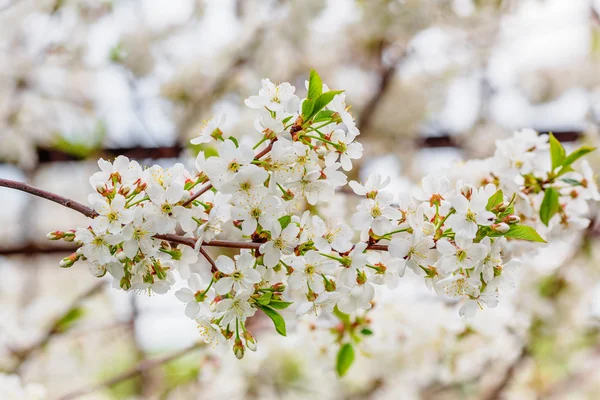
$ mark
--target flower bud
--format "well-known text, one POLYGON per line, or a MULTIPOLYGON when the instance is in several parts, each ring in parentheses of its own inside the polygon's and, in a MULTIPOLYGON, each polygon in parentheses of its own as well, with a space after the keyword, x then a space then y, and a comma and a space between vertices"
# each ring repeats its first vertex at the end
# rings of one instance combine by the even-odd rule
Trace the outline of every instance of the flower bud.
POLYGON ((72 266, 75 262, 79 260, 80 256, 79 256, 77 252, 73 253, 67 257, 63 258, 59 264, 60 268, 68 268, 72 266))
POLYGON ((58 231, 53 231, 48 233, 46 236, 47 239, 52 240, 59 240, 63 238, 64 236, 64 232, 60 231, 56 230, 58 231))
POLYGON ((71 231, 73 230, 64 232, 64 235, 63 240, 67 242, 73 242, 75 239, 75 231, 71 231))
POLYGON ((243 335, 246 345, 247 348, 252 351, 256 351, 257 347, 257 342, 255 338, 250 332, 246 331, 245 331, 243 335))
POLYGON ((520 222, 521 221, 519 216, 513 214, 511 215, 510 215, 505 218, 504 217, 504 222, 508 223, 509 224, 515 224, 520 222))
POLYGON ((244 350, 245 352, 244 346, 241 340, 242 339, 236 338, 235 343, 233 347, 233 351, 235 355, 238 359, 242 359, 244 355, 244 350))
POLYGON ((127 258, 127 257, 123 251, 119 251, 116 255, 117 259, 122 262, 126 260, 127 258))
POLYGON ((491 229, 496 232, 502 233, 506 233, 510 229, 509 225, 503 222, 502 223, 494 224, 491 225, 491 229))
POLYGON ((128 291, 131 287, 131 281, 127 277, 123 277, 120 281, 120 286, 124 291, 128 291))
POLYGON ((496 213, 501 212, 503 212, 508 208, 509 204, 508 202, 502 202, 493 207, 491 211, 496 213))
POLYGON ((329 279, 325 281, 325 290, 328 292, 334 292, 337 288, 337 286, 334 280, 333 279, 329 279))

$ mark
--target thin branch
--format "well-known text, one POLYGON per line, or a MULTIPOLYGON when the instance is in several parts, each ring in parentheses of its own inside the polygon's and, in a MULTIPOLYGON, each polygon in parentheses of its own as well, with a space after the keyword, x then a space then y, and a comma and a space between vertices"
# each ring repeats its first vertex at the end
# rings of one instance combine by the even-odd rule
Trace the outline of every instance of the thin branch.
POLYGON ((12 372, 17 372, 23 363, 29 359, 36 351, 46 346, 53 337, 63 333, 61 326, 62 323, 67 316, 80 306, 83 301, 98 293, 104 287, 104 282, 98 282, 90 287, 89 289, 76 297, 65 311, 56 318, 52 325, 38 341, 23 350, 17 351, 14 353, 17 358, 17 364, 13 367, 12 372))
MULTIPOLYGON (((6 187, 30 193, 57 203, 81 213, 89 217, 93 217, 97 215, 95 211, 88 207, 59 195, 38 189, 25 183, 4 179, 0 179, 0 187, 6 187)), ((236 241, 214 240, 210 242, 203 242, 202 246, 231 248, 246 249, 258 249, 262 243, 243 241, 236 241)), ((196 239, 173 234, 156 234, 153 238, 186 245, 194 247, 196 243, 196 239)), ((367 250, 376 250, 387 251, 388 245, 369 244, 367 250)), ((273 142, 257 155, 258 159, 270 151, 273 142)))
POLYGON ((133 368, 123 373, 96 384, 86 387, 64 395, 58 398, 58 400, 67 400, 74 399, 101 389, 110 387, 135 377, 141 374, 168 363, 187 354, 188 353, 204 346, 204 343, 199 342, 160 358, 144 360, 135 365, 133 368))
POLYGON ((40 189, 34 187, 25 183, 6 179, 0 179, 0 187, 5 187, 26 192, 33 195, 52 201, 65 207, 70 208, 82 214, 92 218, 98 215, 93 209, 75 201, 53 193, 40 189))
POLYGON ((217 265, 207 252, 201 247, 199 251, 211 265, 211 272, 215 273, 218 269, 217 265))

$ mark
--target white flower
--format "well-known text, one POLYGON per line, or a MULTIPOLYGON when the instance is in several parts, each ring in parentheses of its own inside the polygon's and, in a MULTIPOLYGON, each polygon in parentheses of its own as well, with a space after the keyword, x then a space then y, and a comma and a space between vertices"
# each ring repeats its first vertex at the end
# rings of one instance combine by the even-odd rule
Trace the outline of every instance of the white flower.
POLYGON ((391 179, 389 176, 382 180, 382 176, 379 174, 371 174, 367 179, 364 185, 362 185, 355 181, 350 181, 349 184, 350 186, 357 195, 371 197, 375 197, 378 191, 383 189, 390 183, 391 179))
POLYGON ((216 306, 216 311, 222 314, 222 319, 220 325, 224 327, 230 327, 231 330, 235 332, 235 325, 236 321, 243 323, 249 317, 253 316, 257 310, 251 306, 249 302, 249 294, 242 292, 236 294, 234 298, 227 298, 219 301, 216 306), (233 322, 234 326, 230 326, 233 322))
POLYGON ((126 202, 125 197, 120 194, 116 194, 112 200, 111 200, 96 193, 89 195, 89 201, 93 208, 99 215, 92 220, 92 226, 95 232, 101 233, 108 232, 113 234, 117 234, 121 232, 123 228, 122 225, 126 225, 132 221, 134 216, 134 210, 125 208, 126 202))
POLYGON ((420 201, 427 201, 432 205, 445 199, 450 189, 450 183, 447 177, 435 177, 428 175, 422 179, 420 187, 414 188, 412 193, 414 198, 420 201))
MULTIPOLYGON (((259 119, 255 120, 255 128, 260 132, 264 134, 268 137, 272 137, 272 134, 279 134, 284 131, 284 126, 281 120, 272 117, 270 112, 263 110, 260 115, 259 119)), ((288 135, 289 139, 292 137, 288 135)))
POLYGON ((416 274, 423 274, 420 266, 427 267, 432 260, 432 248, 435 246, 433 236, 424 236, 415 232, 409 240, 405 238, 397 236, 391 240, 388 251, 392 257, 407 259, 407 266, 411 268, 416 274))
POLYGON ((354 136, 358 136, 360 133, 356 127, 354 119, 351 114, 347 111, 347 107, 345 103, 345 93, 341 93, 334 96, 333 100, 329 103, 327 108, 331 109, 339 114, 350 135, 354 136))
POLYGON ((360 284, 358 283, 350 288, 342 288, 341 291, 342 295, 337 304, 339 310, 348 314, 352 313, 358 310, 366 310, 372 307, 370 303, 373 299, 375 294, 373 286, 368 282, 360 284))
POLYGON ((343 268, 340 274, 340 281, 349 286, 353 286, 356 282, 357 272, 366 266, 368 260, 368 256, 365 252, 367 245, 365 242, 360 242, 355 245, 353 250, 349 254, 348 256, 351 260, 350 265, 343 268))
POLYGON ((480 224, 481 226, 490 226, 496 221, 496 214, 486 210, 487 203, 489 199, 496 191, 495 185, 490 184, 485 187, 480 189, 472 194, 470 202, 466 197, 461 194, 450 197, 449 201, 457 213, 450 215, 446 221, 447 225, 452 228, 455 233, 470 238, 475 238, 480 224))
POLYGON ((198 328, 203 339, 205 343, 210 344, 214 350, 219 344, 227 342, 221 331, 220 327, 216 324, 212 323, 206 317, 202 316, 196 320, 198 324, 198 328))
POLYGON ((232 218, 236 220, 242 220, 242 233, 245 235, 250 235, 255 232, 259 223, 264 228, 269 227, 275 223, 281 213, 279 209, 279 199, 273 196, 266 196, 262 198, 248 197, 243 197, 238 199, 238 203, 232 208, 231 213, 232 218))
POLYGON ((186 245, 178 245, 176 249, 172 249, 167 256, 168 257, 167 262, 175 267, 178 271, 182 279, 186 279, 190 278, 191 271, 190 270, 190 266, 198 261, 198 254, 195 249, 186 245))
POLYGON ((205 122, 205 125, 201 129, 199 136, 190 140, 191 144, 197 145, 210 142, 215 139, 222 136, 223 132, 220 128, 225 122, 226 118, 224 114, 220 114, 205 122))
POLYGON ((201 281, 200 276, 196 274, 192 274, 187 281, 188 287, 180 289, 175 292, 175 297, 182 302, 186 304, 185 315, 194 320, 200 311, 200 304, 196 298, 196 294, 199 294, 204 288, 201 281))
POLYGON ((480 273, 483 281, 487 283, 494 278, 494 268, 498 267, 502 265, 502 253, 506 244, 506 240, 504 237, 496 238, 492 245, 490 237, 486 237, 479 242, 483 244, 490 250, 486 257, 476 266, 475 273, 479 276, 480 273))
POLYGON ((110 247, 123 241, 123 237, 120 235, 106 234, 97 234, 89 229, 85 228, 76 229, 75 240, 82 243, 81 251, 86 258, 91 261, 95 261, 102 265, 110 262, 115 258, 111 253, 110 247))
POLYGON ((591 168, 587 160, 583 160, 580 167, 583 177, 581 184, 584 189, 582 190, 584 199, 589 200, 600 201, 600 195, 594 172, 591 168))
POLYGON ((443 238, 437 241, 436 249, 443 255, 436 264, 445 273, 449 273, 458 269, 469 269, 475 266, 479 261, 483 260, 488 253, 488 249, 483 243, 475 243, 469 238, 459 235, 455 236, 455 245, 451 244, 447 239, 443 238))
POLYGON ((391 206, 393 200, 393 196, 390 192, 379 191, 373 200, 370 198, 362 200, 357 208, 357 212, 351 218, 352 223, 356 229, 365 230, 372 229, 374 234, 380 236, 390 233, 392 226, 390 219, 395 220, 402 218, 401 211, 391 206))
POLYGON ((177 224, 177 221, 174 213, 176 205, 184 198, 185 191, 183 185, 175 181, 165 188, 162 185, 154 184, 149 185, 146 191, 152 202, 152 212, 148 213, 148 218, 153 224, 157 233, 170 233, 174 231, 177 224))
POLYGON ((263 197, 266 193, 267 189, 264 184, 269 177, 269 173, 263 169, 251 164, 240 169, 235 178, 227 182, 222 185, 222 193, 228 194, 232 194, 235 196, 263 197))
POLYGON ((335 151, 330 152, 325 159, 326 165, 330 165, 340 159, 341 165, 344 170, 348 171, 352 169, 352 160, 361 158, 363 150, 362 144, 353 141, 355 136, 351 134, 346 135, 345 131, 337 129, 330 136, 329 140, 336 145, 335 151))
POLYGON ((326 201, 334 196, 334 187, 327 179, 320 179, 322 175, 320 170, 312 170, 299 179, 288 183, 288 187, 296 194, 305 197, 307 201, 310 205, 314 205, 319 201, 326 201))
POLYGON ((276 85, 268 79, 262 79, 262 86, 257 96, 251 96, 245 100, 245 104, 249 107, 255 109, 260 109, 264 107, 272 111, 285 111, 291 113, 298 111, 299 99, 295 94, 295 87, 286 82, 276 85))
POLYGON ((131 184, 142 177, 144 175, 141 167, 136 161, 130 161, 126 156, 118 156, 112 164, 109 162, 101 158, 98 161, 99 171, 93 174, 90 178, 90 184, 95 191, 99 187, 104 187, 112 180, 111 176, 118 175, 121 177, 121 184, 131 184))
MULTIPOLYGON (((166 272, 166 278, 161 280, 152 275, 145 275, 146 277, 150 277, 151 281, 144 280, 144 275, 140 273, 137 273, 132 280, 132 289, 133 289, 139 292, 147 292, 150 296, 152 293, 163 294, 167 293, 175 282, 175 278, 171 272, 166 272)), ((147 262, 142 261, 141 266, 136 267, 140 270, 145 270, 147 267, 147 265, 142 265, 147 262)))
POLYGON ((141 248, 142 253, 146 255, 154 256, 157 251, 152 237, 156 232, 152 223, 143 219, 144 209, 136 207, 133 221, 124 228, 122 233, 124 241, 123 244, 123 251, 128 258, 133 259, 141 248))
POLYGON ((307 252, 304 256, 295 258, 292 262, 292 266, 294 270, 288 281, 290 288, 294 290, 300 289, 307 293, 309 289, 313 292, 319 294, 325 291, 323 275, 331 275, 336 271, 337 263, 333 260, 325 258, 315 251, 312 250, 307 252))
POLYGON ((404 276, 407 262, 405 259, 392 257, 389 252, 378 253, 380 252, 374 252, 369 255, 368 262, 379 269, 377 271, 369 270, 373 273, 369 280, 376 284, 385 284, 390 289, 395 289, 398 285, 399 277, 404 276))
POLYGON ((262 280, 261 275, 254 268, 256 260, 248 251, 238 256, 235 262, 227 256, 221 255, 215 260, 218 270, 226 275, 220 278, 214 285, 216 293, 222 295, 229 293, 233 289, 236 293, 245 292, 253 293, 252 286, 262 280))
POLYGON ((468 278, 464 275, 459 273, 460 274, 453 275, 438 281, 435 287, 437 292, 451 298, 461 298, 465 296, 470 296, 475 297, 479 296, 479 280, 475 277, 468 278))
POLYGON ((320 219, 313 218, 313 225, 318 225, 318 229, 324 233, 322 235, 313 239, 315 248, 321 252, 325 253, 329 253, 332 249, 339 252, 344 253, 348 251, 353 247, 351 241, 353 234, 351 229, 348 225, 338 221, 331 221, 325 222, 320 219))
POLYGON ((219 156, 211 157, 206 160, 204 167, 204 171, 209 178, 212 184, 216 189, 221 190, 224 183, 233 179, 243 166, 250 164, 254 158, 254 153, 251 147, 244 143, 240 143, 239 149, 234 142, 230 140, 226 140, 218 144, 218 150, 219 156))
POLYGON ((283 255, 290 254, 292 253, 298 242, 297 236, 300 232, 300 228, 295 224, 291 223, 282 231, 279 221, 273 223, 271 231, 271 240, 261 245, 260 250, 264 255, 264 264, 268 267, 275 267, 283 255))
POLYGON ((324 310, 326 312, 332 312, 335 306, 338 302, 341 296, 339 292, 324 292, 317 295, 317 298, 313 301, 305 301, 299 303, 296 309, 296 315, 299 317, 306 314, 311 313, 317 315, 320 310, 324 310))

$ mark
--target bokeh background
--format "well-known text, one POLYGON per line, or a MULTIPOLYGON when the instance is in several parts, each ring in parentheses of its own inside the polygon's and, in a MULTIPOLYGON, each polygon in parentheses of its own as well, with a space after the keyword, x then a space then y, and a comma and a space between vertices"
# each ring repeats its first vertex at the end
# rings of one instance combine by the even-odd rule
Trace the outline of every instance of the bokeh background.
MULTIPOLYGON (((600 0, 0 0, 0 177, 21 180, 84 202, 91 189, 86 179, 96 170, 95 160, 124 154, 145 164, 190 163, 199 149, 188 145, 205 120, 218 113, 227 113, 226 130, 233 136, 258 135, 242 100, 259 90, 261 78, 291 82, 302 93, 310 68, 315 68, 331 88, 344 89, 357 119, 365 154, 350 176, 359 180, 376 171, 391 176, 394 190, 401 192, 426 174, 444 174, 457 161, 491 155, 495 139, 508 137, 514 129, 528 128, 553 132, 568 147, 600 143, 600 0)), ((68 270, 58 269, 58 261, 69 253, 68 244, 46 241, 47 231, 80 227, 86 221, 71 210, 3 188, 0 192, 0 370, 44 385, 51 399, 82 389, 90 389, 83 399, 304 399, 420 399, 594 399, 600 397, 600 296, 599 241, 595 222, 585 233, 552 244, 522 266, 516 291, 498 308, 484 311, 468 322, 459 317, 455 307, 433 296, 417 278, 406 276, 396 293, 386 293, 374 312, 374 338, 345 379, 339 381, 332 371, 332 349, 323 349, 317 336, 323 334, 299 323, 296 334, 284 339, 273 334, 270 325, 257 322, 259 351, 238 362, 231 354, 216 354, 196 343, 199 337, 194 322, 183 315, 182 305, 171 295, 149 297, 110 290, 106 281, 93 278, 82 263, 68 270)), ((598 170, 600 155, 589 160, 598 170)))

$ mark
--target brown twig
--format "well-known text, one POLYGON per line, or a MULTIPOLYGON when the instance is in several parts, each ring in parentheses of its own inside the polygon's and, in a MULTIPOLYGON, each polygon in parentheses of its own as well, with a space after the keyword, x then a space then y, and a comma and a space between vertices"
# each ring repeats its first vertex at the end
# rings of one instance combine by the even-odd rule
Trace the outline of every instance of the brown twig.
POLYGON ((218 269, 217 265, 207 252, 201 247, 199 251, 211 265, 211 272, 215 273, 218 269))
POLYGON ((92 218, 98 215, 93 209, 75 201, 53 193, 34 187, 25 183, 6 179, 0 179, 0 187, 5 187, 26 192, 33 195, 52 201, 65 207, 70 208, 82 214, 92 218))
POLYGON ((196 343, 192 345, 160 358, 143 360, 127 371, 123 373, 93 385, 88 386, 64 395, 58 398, 58 400, 70 400, 93 392, 105 388, 113 386, 117 384, 135 377, 183 356, 190 352, 200 348, 205 344, 203 343, 196 343))

